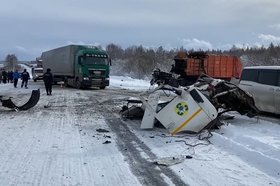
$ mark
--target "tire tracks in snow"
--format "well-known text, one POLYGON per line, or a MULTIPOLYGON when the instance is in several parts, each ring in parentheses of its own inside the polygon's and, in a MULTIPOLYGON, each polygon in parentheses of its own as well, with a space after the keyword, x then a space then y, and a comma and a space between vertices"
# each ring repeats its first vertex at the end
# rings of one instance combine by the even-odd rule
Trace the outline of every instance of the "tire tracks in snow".
POLYGON ((143 157, 141 150, 151 159, 157 159, 156 155, 151 152, 150 148, 145 145, 134 133, 130 131, 128 127, 118 118, 113 119, 106 119, 106 123, 108 124, 110 128, 117 136, 117 144, 121 152, 127 159, 130 165, 133 172, 138 178, 141 183, 147 185, 169 185, 169 183, 166 183, 161 175, 162 173, 167 176, 174 185, 188 185, 182 181, 179 176, 175 174, 172 170, 167 167, 163 166, 158 166, 152 162, 148 161, 147 158, 143 157))
MULTIPOLYGON (((221 146, 219 147, 227 151, 232 154, 236 154, 237 155, 246 162, 266 173, 271 176, 277 178, 279 178, 280 168, 280 164, 279 160, 274 157, 268 155, 263 152, 257 150, 250 147, 250 145, 256 145, 261 143, 259 142, 253 141, 252 139, 244 137, 241 137, 237 139, 231 139, 222 135, 218 134, 215 134, 211 141, 221 146), (244 147, 244 143, 245 139, 247 143, 244 147)), ((271 154, 276 153, 280 153, 276 150, 271 148, 271 151, 275 151, 271 154)))
MULTIPOLYGON (((129 128, 120 118, 116 117, 112 111, 108 109, 107 104, 111 104, 108 98, 106 102, 103 102, 95 96, 97 95, 91 97, 92 100, 99 102, 103 109, 102 114, 106 122, 112 131, 116 134, 117 138, 117 142, 116 143, 120 151, 124 156, 128 162, 133 173, 138 179, 141 184, 146 185, 161 185, 161 186, 174 184, 182 186, 187 185, 178 175, 173 172, 170 168, 163 166, 159 166, 152 162, 147 159, 155 159, 157 158, 155 154, 151 152, 151 149, 140 140, 129 128)), ((120 95, 120 92, 113 92, 119 94, 115 96, 127 96, 128 95, 124 93, 120 95)))

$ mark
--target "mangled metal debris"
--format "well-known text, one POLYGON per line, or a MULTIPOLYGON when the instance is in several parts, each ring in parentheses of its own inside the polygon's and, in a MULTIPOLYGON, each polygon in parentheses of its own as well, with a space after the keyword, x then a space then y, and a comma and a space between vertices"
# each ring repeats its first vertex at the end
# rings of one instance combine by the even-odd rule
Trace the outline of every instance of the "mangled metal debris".
POLYGON ((31 96, 27 102, 23 105, 21 106, 17 106, 11 99, 11 97, 7 98, 3 97, 5 96, 0 96, 0 101, 2 102, 2 106, 16 111, 27 110, 35 106, 38 102, 40 98, 40 91, 39 89, 37 90, 32 90, 31 96))
POLYGON ((131 99, 127 99, 129 100, 125 100, 127 101, 127 105, 122 106, 122 111, 121 109, 120 113, 123 118, 134 119, 141 119, 143 117, 144 113, 144 108, 141 108, 142 102, 141 100, 131 99))
POLYGON ((234 84, 225 81, 220 79, 215 79, 208 76, 198 78, 200 79, 193 85, 185 87, 176 87, 170 86, 170 83, 163 82, 153 91, 147 94, 145 98, 143 94, 138 97, 140 98, 137 102, 137 104, 142 103, 141 107, 137 106, 128 107, 120 113, 124 117, 132 118, 128 113, 133 113, 133 115, 138 112, 138 117, 142 115, 141 129, 150 129, 154 127, 155 121, 159 121, 172 135, 182 131, 188 131, 197 133, 213 124, 223 113, 230 111, 236 111, 243 115, 250 117, 257 115, 260 111, 256 108, 253 97, 234 84), (158 91, 165 91, 165 95, 167 91, 173 92, 175 96, 165 96, 169 98, 165 103, 159 103, 160 97, 162 97, 158 91), (137 111, 143 110, 144 114, 137 111))
POLYGON ((163 86, 163 89, 173 91, 177 95, 171 100, 161 109, 157 112, 157 103, 159 99, 159 94, 155 93, 150 95, 147 101, 142 100, 145 107, 145 111, 144 116, 142 120, 141 127, 143 129, 150 129, 154 127, 155 118, 173 135, 181 131, 186 131, 199 132, 204 128, 212 121, 217 117, 218 113, 215 107, 211 103, 198 89, 194 87, 189 87, 188 89, 169 87, 171 86, 163 86))
POLYGON ((259 111, 255 104, 253 97, 243 90, 241 89, 236 85, 227 81, 219 79, 215 79, 208 76, 205 76, 198 79, 197 83, 193 84, 192 86, 196 87, 204 94, 208 96, 210 100, 217 110, 220 110, 219 115, 226 112, 231 111, 237 111, 238 113, 242 115, 246 115, 249 117, 253 117, 259 114, 259 111))

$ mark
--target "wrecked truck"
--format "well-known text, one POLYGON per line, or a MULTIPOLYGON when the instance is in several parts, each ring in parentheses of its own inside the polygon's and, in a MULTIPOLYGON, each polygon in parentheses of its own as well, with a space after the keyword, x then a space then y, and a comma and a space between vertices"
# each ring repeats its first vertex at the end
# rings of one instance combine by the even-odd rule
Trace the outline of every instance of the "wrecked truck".
POLYGON ((206 75, 216 79, 220 79, 224 80, 229 81, 233 78, 239 78, 242 72, 243 66, 239 57, 230 55, 222 54, 215 54, 207 53, 202 51, 198 51, 189 53, 183 51, 179 51, 174 58, 174 64, 173 64, 170 72, 179 75, 176 79, 177 83, 183 86, 188 86, 194 84, 201 74, 206 74, 206 75))
MULTIPOLYGON (((259 111, 255 105, 254 98, 234 84, 220 79, 216 79, 206 75, 199 77, 196 83, 189 86, 181 87, 171 86, 169 81, 163 81, 152 91, 140 95, 138 100, 128 101, 128 103, 139 104, 142 106, 130 106, 132 107, 125 106, 120 113, 122 117, 131 118, 131 114, 136 117, 142 118, 141 125, 141 129, 149 129, 153 128, 156 121, 158 121, 173 135, 177 134, 178 132, 185 131, 197 133, 206 128, 212 128, 216 125, 219 118, 223 113, 231 111, 236 111, 242 115, 247 115, 249 118, 258 115, 259 111), (162 102, 160 101, 163 95, 166 101, 162 102), (168 91, 174 93, 172 94, 166 92, 168 91), (164 92, 163 94, 159 92, 164 92)), ((157 83, 160 81, 152 81, 157 83)))

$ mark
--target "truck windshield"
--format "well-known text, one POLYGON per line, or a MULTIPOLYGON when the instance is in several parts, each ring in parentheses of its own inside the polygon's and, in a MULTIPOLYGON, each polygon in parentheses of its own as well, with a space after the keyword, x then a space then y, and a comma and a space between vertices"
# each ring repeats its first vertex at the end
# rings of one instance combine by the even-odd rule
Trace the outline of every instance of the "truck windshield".
POLYGON ((81 63, 85 65, 97 64, 102 65, 108 65, 108 58, 92 57, 84 57, 82 58, 81 59, 81 63))
POLYGON ((34 70, 35 73, 43 73, 43 70, 34 70))

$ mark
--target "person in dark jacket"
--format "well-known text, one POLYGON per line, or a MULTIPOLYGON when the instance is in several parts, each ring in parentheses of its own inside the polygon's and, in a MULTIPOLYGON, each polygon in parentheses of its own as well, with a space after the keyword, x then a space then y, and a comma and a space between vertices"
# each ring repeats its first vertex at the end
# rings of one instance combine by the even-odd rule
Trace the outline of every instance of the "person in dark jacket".
POLYGON ((3 83, 6 84, 7 82, 7 72, 4 70, 3 69, 2 75, 3 79, 3 83))
POLYGON ((13 83, 13 71, 10 71, 9 77, 10 81, 10 83, 13 83))
POLYGON ((51 95, 52 94, 52 90, 53 76, 51 72, 51 69, 48 68, 46 73, 44 73, 43 78, 45 86, 45 87, 47 94, 47 95, 51 95))
POLYGON ((10 71, 8 71, 7 74, 7 83, 10 83, 10 71))
POLYGON ((30 78, 30 76, 26 69, 24 69, 24 71, 22 73, 21 78, 22 80, 21 89, 25 83, 25 88, 29 88, 27 87, 28 81, 30 78))
POLYGON ((19 74, 17 69, 14 73, 13 71, 13 79, 14 87, 17 88, 17 85, 20 74, 19 74))
POLYGON ((0 85, 2 81, 2 71, 0 69, 0 85))

